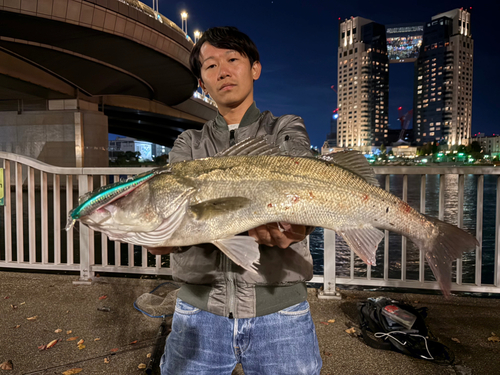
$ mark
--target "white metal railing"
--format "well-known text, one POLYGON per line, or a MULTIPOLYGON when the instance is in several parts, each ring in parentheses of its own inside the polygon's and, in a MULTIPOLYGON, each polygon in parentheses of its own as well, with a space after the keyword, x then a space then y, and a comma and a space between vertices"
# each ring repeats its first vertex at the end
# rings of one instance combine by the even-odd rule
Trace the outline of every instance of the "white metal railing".
MULTIPOLYGON (((103 235, 77 223, 74 231, 64 231, 68 211, 77 204, 76 197, 98 187, 109 183, 111 176, 116 181, 119 176, 129 176, 144 172, 147 168, 67 168, 51 166, 30 158, 0 151, 0 167, 4 167, 5 205, 0 210, 0 261, 0 268, 79 271, 81 280, 91 280, 96 272, 172 275, 168 256, 152 256, 144 248, 110 241, 103 235)), ((376 174, 381 175, 386 189, 390 190, 390 179, 399 176, 402 180, 401 192, 391 191, 407 201, 410 194, 419 203, 421 212, 426 212, 426 182, 438 179, 439 187, 430 191, 438 191, 437 217, 464 227, 464 206, 468 205, 476 209, 475 234, 480 244, 474 253, 456 261, 454 267, 455 276, 451 290, 486 293, 500 293, 500 258, 499 254, 500 214, 500 168, 488 167, 399 167, 374 167, 376 174), (494 248, 490 255, 493 275, 492 283, 482 284, 484 188, 485 176, 495 179, 494 192, 495 201, 494 248), (465 181, 473 176, 477 194, 473 205, 473 198, 466 199, 465 181), (473 280, 469 282, 463 278, 464 262, 470 270, 474 266, 473 280), (408 178, 415 180, 409 190, 408 178), (452 200, 447 195, 454 193, 452 200), (448 177, 452 183, 446 183, 448 177)), ((363 265, 351 251, 342 249, 333 231, 324 230, 324 263, 323 275, 314 275, 312 282, 324 284, 324 295, 334 295, 336 284, 427 289, 439 289, 438 285, 429 274, 422 251, 416 255, 403 236, 397 248, 399 263, 399 274, 394 278, 391 259, 389 235, 387 231, 376 258, 380 264, 377 276, 372 266, 363 265), (407 265, 410 261, 413 268, 417 268, 416 277, 410 277, 407 265), (349 258, 348 262, 340 263, 340 257, 349 258)))
POLYGON ((146 249, 116 241, 108 241, 106 236, 77 223, 74 230, 66 232, 64 228, 68 213, 77 203, 77 197, 100 186, 107 185, 112 177, 116 182, 121 175, 127 177, 144 172, 148 168, 68 168, 52 166, 27 157, 0 151, 0 158, 3 162, 0 167, 4 169, 5 203, 4 207, 0 207, 1 222, 0 231, 0 268, 79 271, 81 281, 92 279, 96 272, 127 273, 159 275, 171 275, 171 268, 164 265, 169 263, 169 256, 154 256, 148 253, 146 249))
MULTIPOLYGON (((396 167, 374 167, 375 173, 383 176, 386 190, 390 191, 390 177, 396 175, 401 175, 402 179, 401 199, 407 202, 408 194, 408 176, 415 176, 421 181, 413 186, 413 193, 418 193, 420 202, 419 212, 426 213, 426 180, 431 177, 439 178, 438 201, 438 218, 455 224, 459 227, 464 228, 465 177, 472 175, 477 177, 476 186, 476 209, 475 232, 479 245, 473 253, 467 253, 454 262, 454 279, 452 285, 452 291, 487 293, 500 293, 500 257, 499 253, 500 227, 500 168, 490 167, 396 167), (484 176, 490 176, 495 179, 494 194, 496 202, 488 202, 489 205, 495 205, 494 238, 494 248, 492 256, 493 279, 491 283, 482 283, 484 188, 484 176), (452 192, 456 195, 455 218, 448 214, 445 220, 446 190, 446 176, 457 178, 456 187, 452 192), (473 256, 473 264, 469 264, 469 268, 474 267, 474 276, 471 282, 463 282, 464 262, 465 256, 470 261, 473 256)), ((385 230, 385 238, 380 247, 383 247, 383 274, 379 277, 372 277, 372 266, 356 267, 354 261, 358 258, 350 251, 350 262, 348 276, 338 276, 339 268, 334 260, 338 260, 338 253, 335 248, 339 245, 339 239, 335 237, 335 232, 325 229, 324 240, 324 276, 315 275, 312 282, 324 284, 324 295, 335 295, 336 284, 381 287, 410 288, 419 289, 440 289, 437 281, 429 281, 433 278, 425 275, 426 266, 423 252, 418 250, 418 278, 410 279, 407 275, 407 241, 406 237, 401 237, 400 276, 396 278, 389 276, 389 232, 385 230)))

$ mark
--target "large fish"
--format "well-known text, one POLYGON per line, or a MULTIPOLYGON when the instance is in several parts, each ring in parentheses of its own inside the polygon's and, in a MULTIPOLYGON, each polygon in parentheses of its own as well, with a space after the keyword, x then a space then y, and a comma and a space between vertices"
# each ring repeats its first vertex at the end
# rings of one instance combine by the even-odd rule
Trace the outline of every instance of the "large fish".
POLYGON ((451 282, 451 262, 465 251, 474 250, 479 243, 473 236, 455 226, 419 213, 403 201, 379 187, 372 170, 363 155, 355 152, 344 152, 317 158, 306 158, 275 155, 277 151, 266 144, 264 139, 251 139, 238 144, 215 157, 177 163, 142 174, 127 182, 109 185, 81 198, 81 204, 69 213, 68 230, 77 219, 95 230, 103 232, 111 239, 150 247, 163 246, 184 246, 205 243, 213 243, 237 264, 248 270, 255 270, 259 257, 258 245, 252 237, 236 235, 266 223, 279 222, 322 227, 336 231, 366 264, 375 265, 375 251, 385 234, 380 230, 389 230, 408 237, 423 251, 430 266, 444 293, 449 294, 451 282))

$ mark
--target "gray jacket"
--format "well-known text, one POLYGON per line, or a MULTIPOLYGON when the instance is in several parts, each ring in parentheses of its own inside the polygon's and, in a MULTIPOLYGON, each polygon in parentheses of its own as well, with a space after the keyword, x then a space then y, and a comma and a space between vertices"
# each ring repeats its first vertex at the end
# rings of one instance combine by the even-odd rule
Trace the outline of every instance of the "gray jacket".
MULTIPOLYGON (((239 318, 247 318, 269 314, 305 300, 307 295, 305 282, 313 277, 312 258, 305 241, 292 244, 288 249, 260 245, 260 263, 257 274, 247 271, 236 265, 212 244, 206 244, 184 248, 181 252, 172 254, 171 258, 174 280, 184 282, 177 297, 194 306, 218 315, 239 318)), ((202 158, 212 156, 228 148, 233 136, 236 143, 244 139, 267 134, 271 136, 272 142, 294 156, 310 156, 310 142, 303 121, 300 117, 289 115, 275 117, 268 111, 261 113, 254 104, 246 112, 237 130, 231 134, 225 121, 221 115, 207 122, 201 130, 187 130, 178 137, 170 154, 170 163, 202 158)))

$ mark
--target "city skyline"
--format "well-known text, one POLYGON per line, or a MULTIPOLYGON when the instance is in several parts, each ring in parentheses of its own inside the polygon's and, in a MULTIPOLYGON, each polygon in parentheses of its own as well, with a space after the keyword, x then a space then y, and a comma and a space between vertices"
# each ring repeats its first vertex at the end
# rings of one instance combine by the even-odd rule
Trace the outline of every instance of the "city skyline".
MULTIPOLYGON (((386 2, 382 5, 364 1, 334 4, 315 1, 306 4, 296 0, 284 1, 277 0, 255 3, 235 4, 226 0, 209 3, 196 1, 168 3, 159 1, 159 12, 180 25, 181 21, 180 13, 185 10, 188 14, 188 34, 194 38, 194 30, 202 31, 212 26, 233 25, 249 35, 255 42, 260 51, 263 68, 262 76, 255 86, 255 101, 260 110, 271 110, 275 116, 292 113, 303 117, 313 145, 320 148, 330 130, 330 119, 337 102, 336 94, 331 88, 337 81, 338 21, 356 15, 386 25, 406 23, 426 22, 437 14, 460 8, 463 4, 451 1, 436 2, 424 1, 417 7, 405 2, 386 2)), ((500 97, 490 86, 500 82, 500 74, 495 67, 500 54, 493 46, 494 35, 487 29, 493 22, 494 9, 475 7, 473 1, 466 6, 472 6, 472 36, 475 41, 474 50, 474 75, 472 121, 472 133, 483 132, 489 134, 500 133, 500 125, 494 112, 496 103, 500 97)), ((413 63, 403 64, 391 64, 389 91, 389 127, 393 129, 399 128, 397 107, 401 106, 407 111, 413 107, 413 63)))

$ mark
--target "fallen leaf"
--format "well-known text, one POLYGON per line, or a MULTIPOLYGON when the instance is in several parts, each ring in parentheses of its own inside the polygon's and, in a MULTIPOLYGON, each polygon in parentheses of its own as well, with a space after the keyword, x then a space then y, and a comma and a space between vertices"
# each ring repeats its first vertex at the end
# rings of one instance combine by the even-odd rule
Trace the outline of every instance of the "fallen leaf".
POLYGON ((68 330, 67 332, 66 330, 66 334, 71 334, 72 332, 72 330, 68 330))
POLYGON ((136 344, 138 341, 139 340, 135 340, 131 342, 130 345, 136 344))
POLYGON ((41 350, 45 350, 46 349, 46 345, 41 345, 43 346, 38 346, 38 349, 41 350))
POLYGON ((335 321, 335 319, 332 319, 328 320, 328 323, 334 323, 335 321))
POLYGON ((491 337, 488 337, 488 341, 495 342, 500 342, 500 337, 495 335, 493 332, 491 337))
POLYGON ((0 369, 5 370, 13 370, 13 364, 11 360, 8 360, 0 364, 0 369))
POLYGON ((152 354, 153 353, 148 353, 147 356, 147 358, 150 358, 152 354))
POLYGON ((73 341, 78 339, 80 337, 75 336, 77 337, 71 337, 66 340, 67 341, 73 341))
POLYGON ((54 339, 56 340, 52 340, 49 344, 46 345, 46 349, 48 349, 54 346, 59 340, 58 339, 54 339))
POLYGON ((94 341, 100 341, 100 338, 95 338, 94 341))
POLYGON ((62 332, 62 329, 57 329, 53 332, 58 333, 62 332))
POLYGON ((455 342, 460 343, 460 340, 457 338, 451 338, 451 340, 455 342))
POLYGON ((107 298, 107 295, 102 295, 104 296, 99 297, 99 300, 102 300, 107 298))
POLYGON ((12 309, 16 309, 19 307, 16 305, 11 304, 10 306, 12 309))
POLYGON ((108 364, 109 362, 110 364, 110 361, 108 357, 105 357, 104 359, 104 363, 108 364))
POLYGON ((5 296, 4 299, 6 299, 11 298, 9 296, 5 296))
POLYGON ((20 325, 16 325, 14 328, 16 329, 20 327, 20 325))
POLYGON ((83 369, 81 368, 73 368, 69 370, 63 372, 62 375, 72 375, 80 373, 83 369))
POLYGON ((356 331, 354 327, 352 327, 344 331, 347 333, 351 335, 355 333, 356 331))
POLYGON ((84 343, 84 341, 85 340, 81 339, 77 342, 77 345, 80 345, 84 343))
POLYGON ((35 316, 27 318, 28 321, 33 321, 37 319, 37 316, 35 316))
POLYGON ((145 369, 147 367, 146 364, 142 363, 141 362, 138 366, 138 369, 145 369))
POLYGON ((84 344, 79 344, 78 347, 78 349, 82 350, 83 349, 86 347, 84 344))
POLYGON ((329 325, 329 323, 322 321, 319 322, 325 325, 329 325))
POLYGON ((113 352, 116 352, 120 349, 118 348, 114 348, 109 351, 113 352))
POLYGON ((332 355, 330 352, 325 351, 322 353, 326 356, 328 356, 328 357, 332 355))

